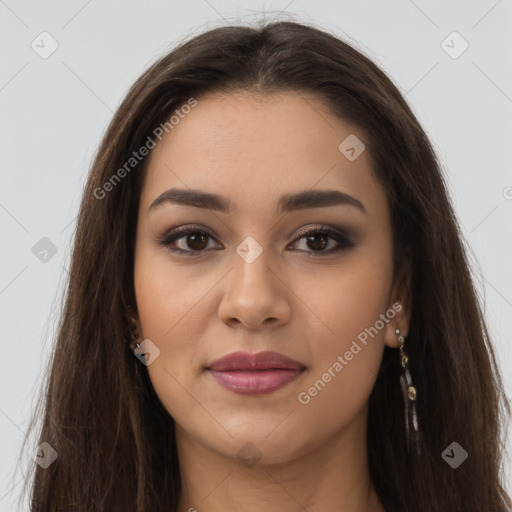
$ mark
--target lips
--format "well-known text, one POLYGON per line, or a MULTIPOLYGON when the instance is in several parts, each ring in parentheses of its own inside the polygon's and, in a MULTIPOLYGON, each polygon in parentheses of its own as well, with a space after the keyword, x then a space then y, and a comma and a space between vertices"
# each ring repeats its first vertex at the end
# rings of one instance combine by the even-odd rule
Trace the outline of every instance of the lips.
POLYGON ((267 370, 274 369, 301 370, 305 369, 305 365, 283 355, 279 353, 270 351, 264 351, 253 354, 246 352, 234 352, 215 361, 208 366, 207 369, 215 371, 242 370, 267 370))
POLYGON ((305 365, 276 352, 266 351, 253 354, 246 352, 235 352, 213 362, 206 368, 215 380, 225 389, 240 394, 265 394, 279 389, 298 378, 306 369, 305 365))

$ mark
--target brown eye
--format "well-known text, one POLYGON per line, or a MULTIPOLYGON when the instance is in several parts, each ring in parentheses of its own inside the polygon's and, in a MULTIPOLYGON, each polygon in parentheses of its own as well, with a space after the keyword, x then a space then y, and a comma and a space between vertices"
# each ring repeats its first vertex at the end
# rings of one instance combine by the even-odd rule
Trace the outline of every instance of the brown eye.
POLYGON ((207 248, 209 239, 212 238, 209 234, 202 230, 196 228, 192 228, 188 228, 180 229, 172 231, 166 235, 159 242, 160 245, 167 247, 172 251, 184 253, 204 252, 207 248))
POLYGON ((208 235, 204 233, 197 233, 189 234, 184 236, 186 243, 193 250, 201 250, 207 247, 208 235))
POLYGON ((313 257, 331 254, 343 250, 351 249, 355 244, 350 240, 348 236, 343 233, 328 227, 323 227, 321 228, 311 229, 308 231, 303 231, 295 243, 297 243, 302 240, 305 240, 304 244, 307 249, 298 249, 302 252, 310 253, 310 256, 313 257), (332 241, 336 242, 335 243, 334 247, 327 248, 332 241))
POLYGON ((316 232, 315 234, 306 236, 308 246, 315 251, 322 250, 329 245, 329 236, 325 234, 316 232))

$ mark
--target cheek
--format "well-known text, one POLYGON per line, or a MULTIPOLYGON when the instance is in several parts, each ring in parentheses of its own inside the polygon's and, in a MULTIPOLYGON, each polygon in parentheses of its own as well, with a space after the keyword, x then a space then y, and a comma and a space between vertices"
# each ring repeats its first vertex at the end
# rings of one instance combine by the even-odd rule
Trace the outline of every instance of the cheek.
MULTIPOLYGON (((193 362, 197 352, 197 343, 205 329, 208 318, 204 310, 206 302, 205 291, 214 285, 211 275, 202 278, 192 269, 171 264, 165 250, 156 250, 149 246, 137 248, 134 271, 135 291, 143 337, 150 339, 160 350, 159 360, 147 368, 150 373, 162 365, 174 376, 182 380, 186 377, 186 370, 190 371, 191 365, 199 365, 198 361, 193 362)), ((165 378, 169 381, 169 375, 165 378)))
POLYGON ((323 279, 321 287, 302 278, 301 284, 308 293, 308 317, 305 323, 312 332, 315 345, 312 349, 313 366, 302 390, 302 399, 297 400, 311 413, 314 409, 323 419, 330 415, 340 421, 340 415, 348 418, 360 409, 367 400, 376 379, 384 348, 385 325, 394 318, 394 311, 389 309, 388 299, 391 280, 391 261, 376 260, 370 255, 366 258, 362 255, 350 265, 350 271, 341 268, 337 271, 331 270, 328 279, 323 279))
POLYGON ((204 279, 195 278, 190 272, 181 271, 174 266, 159 264, 157 257, 151 262, 141 259, 135 272, 136 278, 135 284, 139 315, 144 338, 148 338, 160 349, 160 355, 147 368, 152 385, 157 395, 171 416, 179 422, 190 416, 195 417, 204 412, 201 408, 195 409, 195 404, 188 392, 192 390, 191 384, 197 376, 202 363, 199 343, 208 329, 206 324, 209 317, 205 311, 206 300, 205 293, 214 283, 208 286, 204 279))
POLYGON ((203 279, 190 272, 182 272, 178 269, 169 265, 160 271, 157 265, 146 266, 137 274, 136 289, 136 294, 143 335, 162 345, 162 350, 169 350, 172 344, 174 355, 180 357, 182 350, 194 351, 194 342, 204 330, 208 319, 204 311, 207 300, 205 293, 214 283, 209 284, 211 277, 203 279))
POLYGON ((347 259, 342 265, 323 269, 314 273, 301 273, 293 288, 304 302, 305 307, 300 308, 314 325, 318 333, 318 342, 325 340, 325 347, 335 347, 340 350, 363 331, 373 325, 389 306, 388 302, 391 283, 391 259, 376 258, 368 251, 361 251, 347 259))

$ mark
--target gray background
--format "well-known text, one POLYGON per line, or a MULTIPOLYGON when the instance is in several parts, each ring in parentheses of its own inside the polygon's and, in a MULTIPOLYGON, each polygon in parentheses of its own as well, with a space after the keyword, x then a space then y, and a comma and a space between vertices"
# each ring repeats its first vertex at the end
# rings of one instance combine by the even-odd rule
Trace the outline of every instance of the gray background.
MULTIPOLYGON (((512 137, 511 0, 454 1, 450 2, 418 0, 383 1, 249 1, 195 0, 187 2, 140 1, 26 2, 0 0, 0 53, 1 162, 0 219, 3 240, 0 279, 1 340, 3 345, 0 383, 0 512, 15 511, 25 463, 16 464, 27 423, 46 368, 68 265, 76 214, 89 165, 103 132, 129 86, 150 63, 187 36, 227 23, 253 22, 264 17, 310 22, 349 40, 386 70, 404 93, 428 133, 445 168, 450 191, 470 254, 474 273, 505 380, 507 397, 512 396, 512 281, 510 222, 512 211, 511 141, 512 137), (31 47, 32 41, 42 46, 40 34, 45 31, 58 42, 58 49, 45 60, 31 47), (45 236, 56 246, 57 253, 43 261, 31 249, 45 236), (470 46, 460 55, 465 40, 470 46), (463 37, 449 36, 455 30, 463 37)), ((506 474, 512 473, 511 459, 507 459, 506 474)), ((45 40, 44 49, 50 49, 50 39, 45 40)), ((508 453, 511 446, 509 425, 508 453)))

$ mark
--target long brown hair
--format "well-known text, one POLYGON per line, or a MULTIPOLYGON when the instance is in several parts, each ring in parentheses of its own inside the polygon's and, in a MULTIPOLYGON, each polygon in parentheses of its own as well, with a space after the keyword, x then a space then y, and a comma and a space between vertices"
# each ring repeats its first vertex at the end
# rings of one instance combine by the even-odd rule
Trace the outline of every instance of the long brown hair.
POLYGON ((180 106, 209 92, 245 90, 257 94, 291 91, 316 93, 337 116, 360 127, 365 136, 375 178, 385 187, 392 217, 395 276, 408 275, 411 317, 407 345, 410 369, 418 393, 417 408, 424 439, 420 458, 409 457, 405 445, 404 409, 399 383, 401 370, 396 351, 385 347, 380 371, 369 401, 367 444, 372 482, 387 512, 505 512, 512 502, 500 482, 502 448, 500 424, 511 413, 470 272, 463 240, 445 186, 442 171, 427 136, 395 85, 371 60, 337 37, 305 23, 278 22, 256 27, 243 26, 218 27, 190 39, 149 67, 131 88, 108 126, 90 171, 78 217, 66 295, 46 387, 41 391, 45 410, 38 442, 48 442, 59 455, 47 469, 32 464, 31 511, 121 511, 152 512, 176 510, 180 489, 180 473, 174 437, 174 421, 156 396, 145 368, 129 349, 130 329, 126 317, 126 305, 136 305, 133 279, 135 234, 138 206, 148 158, 144 159, 115 182, 111 178, 180 106), (454 441, 468 452, 469 458, 455 470, 440 455, 454 441))

